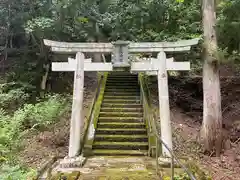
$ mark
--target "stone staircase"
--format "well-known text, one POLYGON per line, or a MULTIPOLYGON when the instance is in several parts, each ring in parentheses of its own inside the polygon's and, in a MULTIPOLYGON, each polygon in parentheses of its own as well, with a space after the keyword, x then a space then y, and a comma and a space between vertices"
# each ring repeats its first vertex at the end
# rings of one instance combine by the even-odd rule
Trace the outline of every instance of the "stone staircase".
POLYGON ((99 116, 97 128, 93 145, 93 151, 94 155, 113 156, 119 155, 126 156, 138 156, 147 155, 148 145, 148 139, 146 127, 143 118, 143 109, 142 105, 140 101, 140 91, 138 83, 138 79, 137 75, 128 74, 119 72, 116 72, 109 74, 107 81, 105 90, 102 105, 99 116))

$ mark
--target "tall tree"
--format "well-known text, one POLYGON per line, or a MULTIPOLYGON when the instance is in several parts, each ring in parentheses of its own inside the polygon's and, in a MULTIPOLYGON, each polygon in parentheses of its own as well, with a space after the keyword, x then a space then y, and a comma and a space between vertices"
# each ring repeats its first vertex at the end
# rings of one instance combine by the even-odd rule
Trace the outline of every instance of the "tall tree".
POLYGON ((205 149, 211 152, 215 148, 217 156, 221 156, 220 155, 222 144, 222 123, 221 100, 220 84, 219 75, 219 61, 217 55, 218 55, 217 50, 218 50, 216 32, 216 17, 215 0, 203 0, 202 3, 203 22, 204 36, 204 48, 203 55, 204 59, 203 72, 203 82, 204 100, 203 119, 202 132, 202 136, 204 141, 205 149))

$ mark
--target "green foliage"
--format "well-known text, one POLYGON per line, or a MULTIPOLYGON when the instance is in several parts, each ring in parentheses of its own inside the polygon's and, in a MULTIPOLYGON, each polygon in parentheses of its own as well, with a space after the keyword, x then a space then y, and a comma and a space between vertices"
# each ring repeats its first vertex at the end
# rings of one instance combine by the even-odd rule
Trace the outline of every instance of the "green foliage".
MULTIPOLYGON (((28 130, 33 129, 41 130, 49 128, 49 126, 57 121, 64 113, 69 111, 70 108, 68 98, 62 96, 58 94, 53 95, 48 95, 44 100, 40 100, 35 104, 24 104, 24 106, 15 111, 13 115, 9 115, 4 109, 0 109, 0 161, 2 165, 0 167, 0 172, 1 176, 0 179, 6 179, 13 180, 17 179, 24 180, 30 175, 34 175, 35 171, 24 168, 18 165, 18 163, 13 155, 18 151, 18 147, 21 146, 21 142, 24 136, 28 130)), ((11 93, 11 91, 8 92, 11 93)))
MULTIPOLYGON (((201 180, 211 180, 212 178, 207 175, 196 163, 197 162, 189 162, 187 166, 188 166, 188 168, 193 174, 196 178, 196 179, 201 180)), ((191 180, 187 174, 188 173, 184 173, 178 176, 174 177, 174 179, 179 180, 191 180)))
POLYGON ((27 33, 31 33, 35 31, 37 31, 44 32, 44 30, 48 29, 52 27, 53 27, 54 21, 52 19, 44 17, 40 17, 27 21, 27 22, 25 26, 25 30, 27 33))
POLYGON ((21 89, 14 89, 12 90, 11 90, 7 93, 1 93, 0 96, 0 107, 3 108, 7 109, 9 110, 13 108, 18 107, 24 104, 27 99, 29 98, 29 94, 27 94, 21 89))
POLYGON ((36 175, 36 171, 32 169, 30 169, 24 168, 18 165, 12 166, 8 164, 4 164, 4 166, 3 164, 0 171, 1 175, 0 179, 3 180, 24 180, 31 179, 36 175))
POLYGON ((6 83, 0 84, 0 108, 2 108, 8 111, 9 112, 11 112, 17 109, 30 100, 30 92, 33 96, 34 89, 31 85, 22 83, 10 82, 12 83, 6 83))
POLYGON ((240 0, 236 0, 232 1, 228 0, 224 0, 223 2, 222 0, 218 7, 218 14, 219 12, 218 19, 218 29, 217 29, 219 40, 219 44, 221 48, 226 50, 228 56, 231 63, 232 62, 237 63, 237 64, 239 68, 240 58, 240 36, 238 32, 240 31, 240 16, 238 12, 239 12, 240 4, 240 0))
POLYGON ((9 153, 9 148, 18 144, 17 142, 19 141, 26 130, 34 128, 39 130, 48 128, 52 124, 63 115, 63 113, 69 110, 69 105, 67 99, 59 95, 54 95, 47 97, 45 101, 38 102, 35 105, 31 104, 25 104, 23 108, 18 109, 12 116, 8 115, 4 110, 0 109, 0 145, 1 149, 0 154, 4 155, 9 153))
POLYGON ((240 16, 239 12, 240 6, 240 0, 236 0, 232 1, 228 0, 224 0, 223 2, 222 0, 218 7, 218 30, 217 28, 220 45, 223 48, 227 48, 230 53, 237 50, 239 53, 240 47, 240 43, 239 45, 240 40, 240 36, 238 32, 240 31, 240 16))
MULTIPOLYGON (((168 1, 150 0, 127 1, 123 0, 109 0, 95 1, 91 0, 81 1, 73 0, 69 1, 61 0, 57 1, 39 0, 28 2, 24 0, 16 1, 17 0, 7 1, 5 0, 1 5, 0 17, 3 17, 0 22, 0 31, 4 35, 0 37, 0 43, 2 47, 13 48, 25 47, 27 51, 21 52, 15 60, 11 70, 8 73, 11 81, 16 81, 20 79, 23 82, 28 82, 32 85, 36 86, 37 91, 40 91, 40 84, 45 71, 43 65, 54 59, 48 54, 41 39, 46 38, 62 41, 76 41, 80 42, 89 41, 99 41, 103 42, 110 41, 114 41, 118 39, 136 41, 175 41, 181 39, 186 39, 200 37, 202 36, 201 5, 198 0, 172 0, 168 1), (6 34, 13 34, 12 38, 6 34), (32 50, 31 54, 28 50, 32 50)), ((239 44, 240 38, 239 33, 240 27, 238 10, 240 6, 240 0, 222 0, 218 6, 218 25, 217 29, 220 48, 225 54, 222 60, 226 61, 229 59, 239 62, 239 44)), ((199 52, 191 56, 181 57, 187 59, 192 59, 193 66, 199 67, 199 52)), ((54 76, 50 73, 50 79, 54 76)))
POLYGON ((59 95, 54 95, 52 96, 48 96, 46 100, 38 103, 34 105, 32 104, 27 104, 21 109, 15 112, 14 117, 17 121, 21 122, 22 127, 23 129, 30 128, 46 128, 51 124, 56 121, 56 119, 62 116, 65 111, 66 113, 66 109, 65 107, 67 102, 66 99, 59 95))

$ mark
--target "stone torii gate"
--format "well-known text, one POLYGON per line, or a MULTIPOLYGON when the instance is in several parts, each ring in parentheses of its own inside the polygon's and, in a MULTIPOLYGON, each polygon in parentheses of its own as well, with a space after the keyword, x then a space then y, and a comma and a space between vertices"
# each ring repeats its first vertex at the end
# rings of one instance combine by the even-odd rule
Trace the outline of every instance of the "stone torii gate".
MULTIPOLYGON (((73 100, 72 107, 71 124, 70 131, 69 150, 68 155, 70 158, 79 155, 80 145, 80 141, 81 129, 83 122, 82 110, 83 98, 84 71, 113 71, 117 68, 130 67, 131 72, 153 72, 157 74, 158 78, 159 103, 159 107, 161 123, 161 136, 163 141, 167 144, 170 149, 172 149, 172 136, 170 116, 169 98, 168 87, 167 70, 190 70, 190 62, 174 62, 173 58, 169 59, 166 58, 166 52, 172 52, 189 51, 193 45, 198 44, 199 39, 194 39, 190 40, 186 40, 174 42, 153 42, 135 43, 122 41, 118 41, 114 43, 77 43, 59 42, 48 40, 44 40, 45 45, 50 46, 53 52, 62 53, 66 53, 77 54, 75 59, 68 58, 68 62, 52 62, 52 71, 75 71, 74 80, 73 100), (112 53, 112 63, 92 63, 90 58, 86 60, 83 53, 112 53), (153 58, 139 62, 130 62, 128 56, 129 54, 138 53, 154 53, 158 53, 157 59, 153 58)), ((162 153, 167 156, 171 156, 166 148, 162 145, 162 153)))

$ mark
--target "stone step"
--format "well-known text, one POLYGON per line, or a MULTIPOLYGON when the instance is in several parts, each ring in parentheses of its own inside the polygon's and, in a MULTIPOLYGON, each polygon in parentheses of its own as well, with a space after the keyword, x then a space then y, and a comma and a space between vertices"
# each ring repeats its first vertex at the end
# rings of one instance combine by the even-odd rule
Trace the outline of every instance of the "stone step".
POLYGON ((120 86, 112 85, 108 85, 110 86, 106 86, 106 90, 110 89, 111 90, 115 89, 116 90, 123 91, 123 89, 126 90, 133 90, 131 89, 135 90, 139 90, 139 87, 134 85, 135 86, 130 86, 118 85, 120 86))
POLYGON ((110 156, 116 156, 114 155, 119 156, 146 156, 148 152, 147 150, 109 150, 105 149, 107 150, 99 149, 94 149, 93 152, 95 155, 110 156))
POLYGON ((98 142, 94 142, 93 147, 93 149, 104 149, 121 150, 148 150, 148 142, 117 142, 101 141, 96 141, 98 142))
POLYGON ((97 122, 102 123, 114 122, 119 123, 144 123, 143 118, 141 117, 99 117, 99 121, 97 122))
POLYGON ((99 115, 99 117, 143 117, 143 113, 141 112, 100 112, 99 115))
POLYGON ((124 71, 126 72, 121 72, 113 71, 109 73, 109 77, 111 75, 117 76, 122 75, 133 76, 137 76, 137 74, 135 74, 128 72, 124 71))
POLYGON ((148 139, 147 135, 102 135, 96 134, 95 137, 95 141, 102 141, 119 142, 147 142, 148 140, 148 139))
POLYGON ((128 84, 121 82, 123 83, 119 82, 115 81, 117 82, 108 83, 107 81, 106 86, 106 87, 110 87, 110 86, 118 88, 124 87, 135 88, 139 88, 139 86, 136 82, 132 82, 126 83, 128 84))
POLYGON ((129 156, 127 155, 138 156, 147 155, 148 145, 148 139, 146 126, 143 119, 143 108, 140 101, 140 93, 137 75, 131 75, 128 73, 116 72, 118 73, 111 73, 108 77, 104 94, 104 97, 99 115, 97 127, 93 147, 93 153, 96 155, 118 155, 129 156))
POLYGON ((117 96, 115 97, 122 96, 140 96, 140 92, 104 92, 104 95, 109 96, 117 96))
POLYGON ((99 122, 98 124, 98 128, 146 128, 145 124, 143 123, 136 123, 120 122, 99 122))
POLYGON ((126 79, 132 79, 130 78, 134 79, 138 79, 138 76, 134 75, 108 75, 108 79, 120 79, 118 78, 126 79))
POLYGON ((131 100, 127 99, 107 99, 105 100, 104 98, 103 103, 109 103, 116 104, 114 103, 119 104, 129 104, 127 103, 132 104, 140 104, 140 100, 133 100, 129 99, 131 100))
POLYGON ((134 82, 123 82, 125 81, 121 82, 120 81, 116 82, 108 82, 106 83, 106 87, 114 86, 117 87, 122 87, 120 86, 127 87, 132 87, 139 88, 139 86, 136 82, 132 81, 134 82))
POLYGON ((110 80, 112 81, 107 81, 106 83, 107 87, 108 85, 112 85, 121 86, 121 85, 128 86, 135 86, 139 87, 139 85, 138 81, 116 81, 118 80, 114 81, 110 80))
POLYGON ((118 103, 120 104, 116 103, 118 104, 114 103, 115 104, 109 103, 103 103, 102 106, 102 108, 112 108, 110 107, 115 108, 142 108, 142 105, 140 104, 133 104, 135 103, 129 104, 131 103, 126 104, 122 104, 118 103))
POLYGON ((120 135, 123 134, 128 135, 137 134, 141 135, 139 134, 145 134, 145 135, 147 134, 147 130, 144 128, 127 128, 129 129, 123 128, 125 129, 117 128, 98 128, 96 132, 96 134, 107 134, 111 135, 116 134, 120 135))
POLYGON ((130 96, 133 95, 139 95, 140 97, 140 93, 139 89, 134 89, 136 90, 132 89, 105 89, 104 95, 105 94, 107 94, 113 96, 116 94, 118 95, 121 94, 127 95, 125 94, 130 94, 130 96))
POLYGON ((129 82, 123 81, 107 81, 106 86, 112 85, 121 86, 121 85, 126 86, 135 86, 139 87, 139 86, 138 82, 134 81, 130 82, 132 81, 129 82))
POLYGON ((127 86, 130 85, 134 85, 139 87, 139 84, 137 79, 131 79, 133 80, 129 79, 131 80, 127 79, 114 79, 116 80, 111 79, 109 80, 107 80, 106 85, 123 85, 127 86))
POLYGON ((117 99, 115 98, 123 100, 121 99, 126 99, 129 100, 127 99, 132 100, 140 100, 140 96, 116 96, 118 97, 114 96, 105 95, 104 98, 106 100, 113 99, 117 99))
POLYGON ((125 112, 123 113, 130 112, 141 112, 139 113, 143 112, 143 108, 112 108, 114 107, 110 108, 103 108, 102 106, 101 111, 102 112, 125 112))
POLYGON ((138 84, 138 79, 136 78, 108 78, 106 83, 118 83, 116 84, 124 83, 128 83, 126 84, 131 83, 138 84))
POLYGON ((106 88, 105 91, 108 92, 140 92, 139 89, 140 88, 106 88))
POLYGON ((113 75, 114 76, 123 76, 121 75, 130 76, 137 76, 137 74, 134 74, 126 71, 124 72, 120 71, 122 72, 117 71, 113 71, 109 73, 109 76, 113 75))
POLYGON ((139 84, 138 83, 134 81, 130 82, 126 82, 122 81, 124 82, 114 81, 116 82, 112 81, 111 82, 107 82, 106 85, 107 86, 114 86, 118 87, 119 86, 125 86, 129 87, 127 86, 132 87, 139 87, 139 84))

